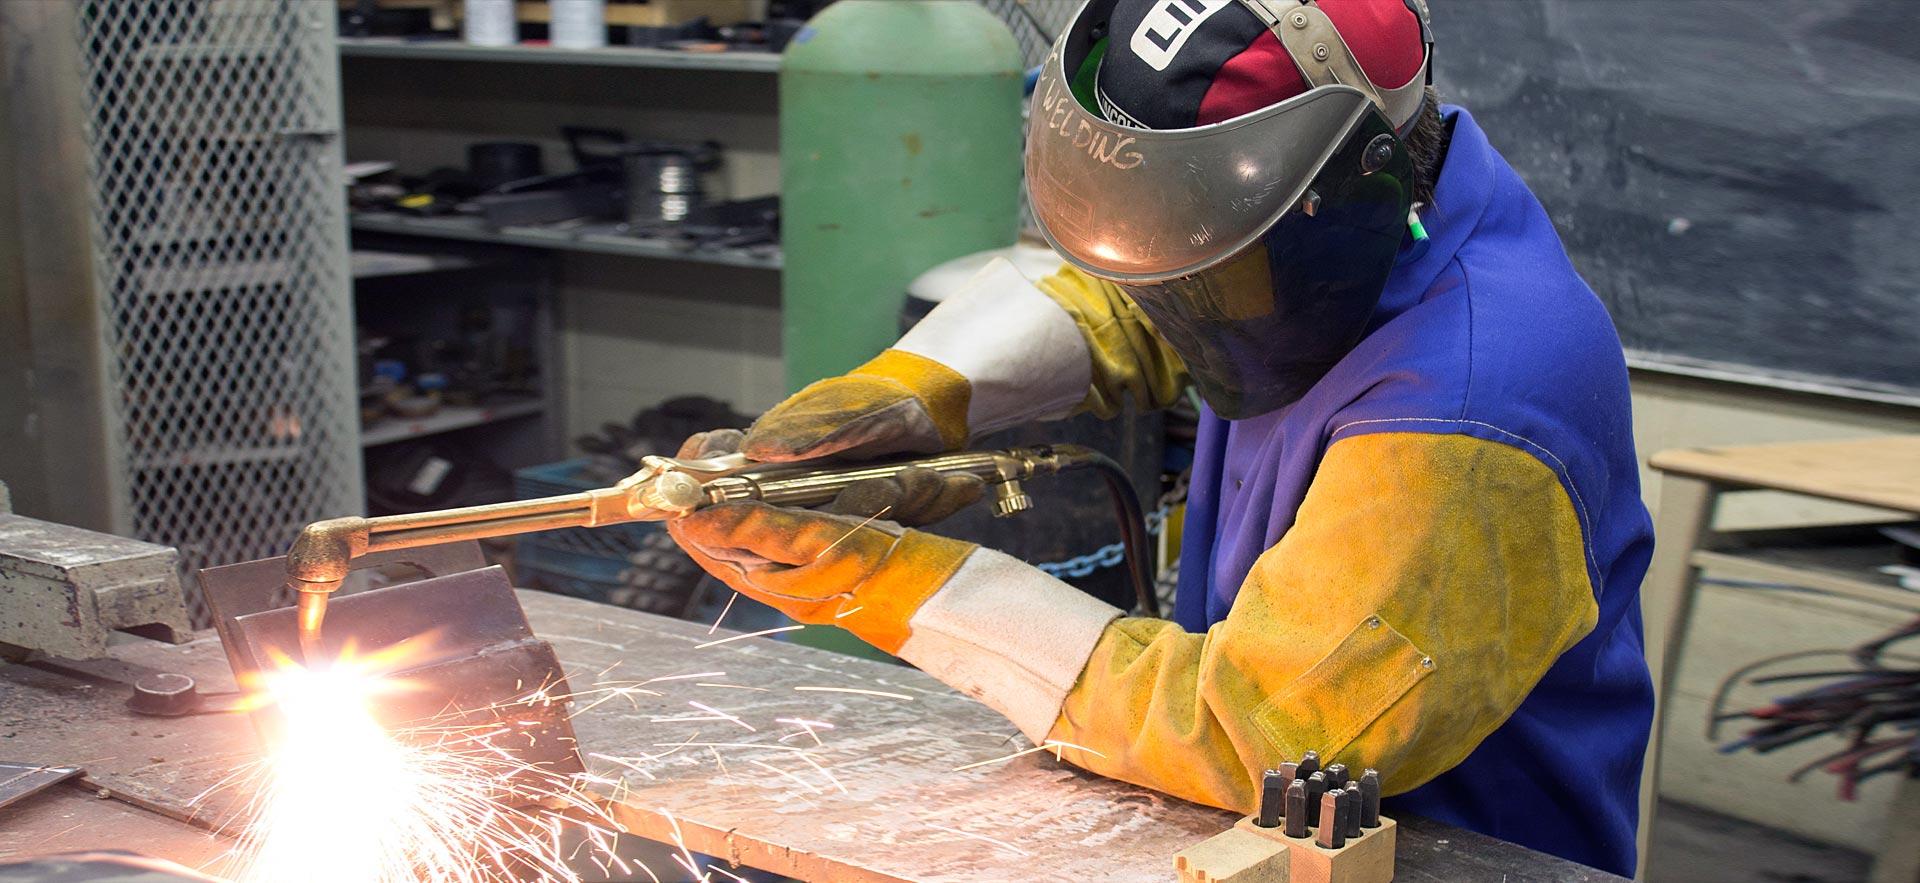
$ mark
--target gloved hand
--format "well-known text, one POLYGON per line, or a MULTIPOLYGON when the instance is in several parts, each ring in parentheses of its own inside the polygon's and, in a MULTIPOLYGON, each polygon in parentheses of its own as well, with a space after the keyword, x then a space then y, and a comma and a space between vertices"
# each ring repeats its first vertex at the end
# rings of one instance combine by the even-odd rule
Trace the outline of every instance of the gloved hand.
MULTIPOLYGON (((984 492, 985 482, 977 476, 966 474, 943 474, 929 469, 911 468, 889 477, 869 479, 854 483, 841 492, 823 511, 860 518, 883 518, 905 526, 920 526, 940 521, 980 499, 984 492)), ((739 451, 743 435, 739 430, 724 429, 695 434, 684 442, 677 456, 682 458, 705 458, 739 451)))
POLYGON ((727 585, 804 623, 839 625, 889 653, 897 652, 908 635, 907 622, 920 605, 946 582, 977 546, 879 521, 772 506, 756 502, 737 502, 714 506, 668 523, 669 533, 696 562, 727 585))
POLYGON ((814 382, 775 406, 755 422, 742 443, 741 450, 754 460, 773 461, 805 460, 834 455, 864 457, 903 452, 932 453, 961 447, 970 435, 967 423, 970 386, 966 378, 943 364, 921 355, 890 349, 847 374, 814 382))
POLYGON ((997 551, 880 522, 747 502, 716 505, 667 523, 673 538, 706 570, 740 592, 772 606, 804 623, 837 625, 989 705, 1038 741, 1054 724, 1064 700, 1105 629, 1121 612, 1018 560, 997 551))
POLYGON ((991 262, 919 322, 891 348, 846 375, 816 381, 765 413, 747 434, 740 450, 757 461, 791 461, 838 455, 864 457, 903 452, 930 453, 961 448, 970 437, 1034 420, 1065 417, 1088 398, 1094 362, 1076 316, 1002 257, 991 262))

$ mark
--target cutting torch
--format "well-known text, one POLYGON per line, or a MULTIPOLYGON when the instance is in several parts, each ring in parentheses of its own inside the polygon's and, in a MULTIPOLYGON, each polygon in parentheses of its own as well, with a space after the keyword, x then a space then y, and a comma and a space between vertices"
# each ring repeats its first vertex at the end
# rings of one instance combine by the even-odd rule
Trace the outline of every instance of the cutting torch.
POLYGON ((891 477, 912 468, 977 476, 991 488, 994 515, 1008 516, 1033 507, 1022 481, 1033 477, 1090 468, 1099 470, 1112 490, 1122 519, 1129 568, 1144 610, 1153 616, 1156 607, 1144 561, 1145 535, 1138 501, 1123 469, 1101 453, 1079 445, 1061 444, 980 451, 969 451, 859 463, 763 463, 734 454, 702 459, 645 456, 638 471, 610 487, 557 496, 391 516, 338 518, 312 523, 301 532, 287 555, 288 585, 296 594, 299 644, 309 665, 323 658, 321 635, 330 596, 341 586, 354 559, 370 553, 556 529, 669 520, 717 503, 750 500, 785 506, 813 506, 832 502, 840 492, 860 481, 891 477))

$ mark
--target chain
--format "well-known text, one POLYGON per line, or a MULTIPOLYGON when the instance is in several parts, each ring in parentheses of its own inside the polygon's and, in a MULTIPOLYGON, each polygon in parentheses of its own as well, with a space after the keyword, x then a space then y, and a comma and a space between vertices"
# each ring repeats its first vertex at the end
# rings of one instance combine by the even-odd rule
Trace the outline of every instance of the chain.
MULTIPOLYGON (((1058 579, 1069 579, 1085 577, 1099 570, 1120 566, 1125 560, 1125 543, 1114 543, 1087 554, 1061 561, 1033 565, 1039 570, 1058 579)), ((1148 536, 1158 536, 1168 513, 1166 507, 1146 515, 1146 528, 1148 536)))

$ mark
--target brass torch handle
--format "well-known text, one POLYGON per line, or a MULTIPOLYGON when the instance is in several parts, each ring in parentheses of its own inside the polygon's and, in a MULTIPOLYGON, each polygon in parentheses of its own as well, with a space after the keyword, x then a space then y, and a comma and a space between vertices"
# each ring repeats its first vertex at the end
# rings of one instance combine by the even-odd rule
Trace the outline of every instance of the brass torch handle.
POLYGON ((1020 482, 1025 479, 1090 464, 1095 452, 1077 445, 1058 445, 990 451, 961 452, 839 467, 808 464, 788 466, 770 466, 706 481, 702 487, 704 498, 697 507, 738 500, 756 500, 776 505, 809 506, 830 503, 840 492, 859 481, 892 476, 908 468, 928 469, 945 474, 972 474, 986 481, 995 491, 995 515, 1010 515, 1030 506, 1020 482))
MULTIPOLYGON (((995 515, 1009 515, 1032 505, 1019 483, 1026 478, 1094 465, 1102 456, 1079 445, 1051 445, 992 451, 961 452, 862 464, 768 464, 701 480, 696 472, 642 472, 616 486, 567 495, 374 518, 347 517, 314 523, 303 530, 288 554, 288 586, 298 592, 298 621, 303 654, 317 660, 327 599, 346 577, 353 559, 369 553, 572 527, 591 527, 683 515, 705 506, 736 500, 756 500, 779 505, 817 505, 832 501, 839 492, 858 481, 889 476, 911 467, 978 475, 995 489, 995 515)), ((684 468, 698 468, 702 461, 666 461, 684 468)))

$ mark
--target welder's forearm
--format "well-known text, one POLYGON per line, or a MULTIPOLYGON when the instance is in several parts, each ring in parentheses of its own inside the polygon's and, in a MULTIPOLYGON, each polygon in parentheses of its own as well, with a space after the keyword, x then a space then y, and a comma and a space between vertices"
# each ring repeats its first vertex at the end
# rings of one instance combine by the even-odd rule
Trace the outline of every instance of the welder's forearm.
POLYGON ((1161 339, 1135 304, 1117 285, 1090 276, 1068 265, 1038 283, 1038 288, 1070 316, 1085 343, 1090 380, 1074 410, 1106 418, 1115 417, 1129 400, 1142 409, 1161 409, 1177 402, 1188 382, 1187 370, 1176 353, 1161 339))
POLYGON ((1241 810, 1250 808, 1252 782, 1259 771, 1316 750, 1325 761, 1378 769, 1389 794, 1411 790, 1454 766, 1509 717, 1558 658, 1594 628, 1597 614, 1576 509, 1554 472, 1530 454, 1508 445, 1460 435, 1385 433, 1338 440, 1329 449, 1288 533, 1256 560, 1227 617, 1200 636, 1158 620, 1122 619, 1107 628, 1066 700, 1050 737, 1092 749, 1064 755, 1087 769, 1201 802, 1241 810))
POLYGON ((1252 809, 1254 775, 1274 762, 1248 726, 1245 709, 1211 707, 1202 675, 1207 636, 1187 633, 1173 622, 1130 617, 1108 625, 1073 689, 1067 694, 1048 738, 1086 749, 1063 751, 1062 757, 1090 771, 1204 804, 1241 811, 1252 809))
POLYGON ((1072 318, 1005 259, 990 262, 964 288, 940 304, 897 341, 891 349, 924 358, 947 368, 966 384, 965 424, 968 434, 975 436, 1039 419, 1054 419, 1068 415, 1085 395, 1091 372, 1087 346, 1072 318))

